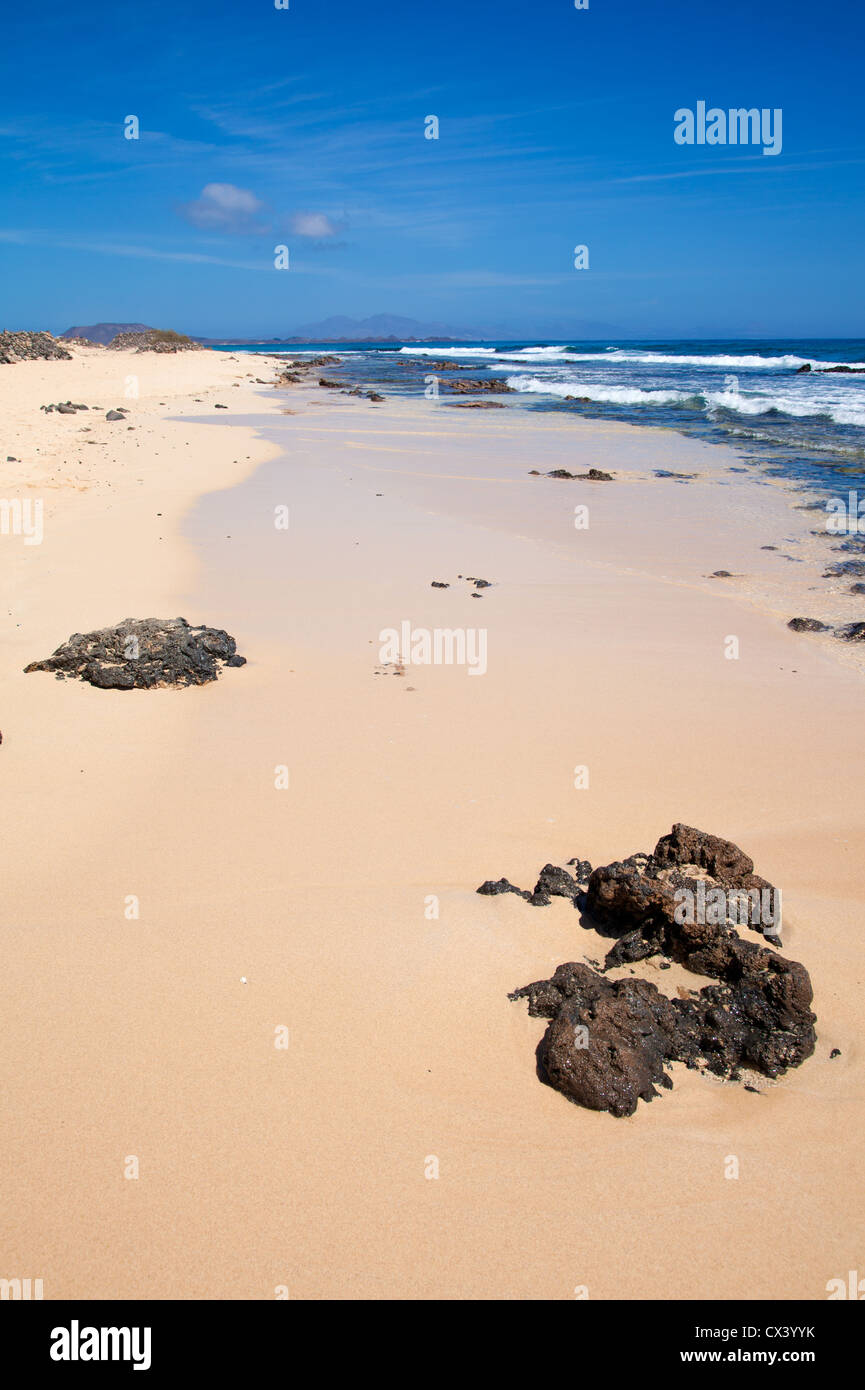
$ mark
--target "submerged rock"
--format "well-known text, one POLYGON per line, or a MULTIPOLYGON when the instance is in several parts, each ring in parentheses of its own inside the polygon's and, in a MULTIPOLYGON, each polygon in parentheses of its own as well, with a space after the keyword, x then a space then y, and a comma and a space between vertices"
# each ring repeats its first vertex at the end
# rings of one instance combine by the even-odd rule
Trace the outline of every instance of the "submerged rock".
POLYGON ((752 859, 733 842, 678 823, 657 844, 654 851, 591 870, 584 900, 577 885, 585 869, 578 859, 575 877, 552 865, 545 866, 531 895, 504 880, 483 885, 479 892, 515 892, 534 906, 549 902, 552 895, 565 896, 584 908, 598 930, 617 938, 601 970, 573 962, 559 966, 552 977, 515 990, 510 999, 528 999, 530 1014, 552 1020, 537 1053, 542 1077, 576 1103, 620 1116, 633 1114, 640 1099, 651 1100, 660 1086, 672 1086, 666 1069, 675 1060, 735 1081, 744 1066, 774 1078, 812 1054, 816 1040, 810 978, 804 966, 763 945, 741 939, 736 926, 749 926, 777 945, 780 920, 780 894, 755 872, 752 859), (634 978, 611 981, 604 972, 655 956, 663 956, 662 969, 673 962, 718 982, 674 1000, 663 994, 652 981, 634 978))
POLYGON ((76 677, 100 688, 121 689, 198 685, 217 679, 222 664, 234 667, 245 665, 245 658, 237 655, 235 640, 224 631, 203 626, 193 627, 184 618, 166 619, 126 619, 116 626, 84 634, 74 634, 47 659, 28 664, 24 672, 52 671, 60 678, 76 677))

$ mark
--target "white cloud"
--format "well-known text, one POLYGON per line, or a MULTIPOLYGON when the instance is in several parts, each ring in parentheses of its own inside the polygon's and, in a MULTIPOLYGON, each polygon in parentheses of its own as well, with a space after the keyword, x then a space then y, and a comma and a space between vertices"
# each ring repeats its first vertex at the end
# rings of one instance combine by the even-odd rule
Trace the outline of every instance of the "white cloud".
POLYGON ((185 218, 199 228, 233 233, 258 232, 265 230, 256 220, 259 214, 264 211, 266 205, 250 191, 229 183, 211 183, 204 187, 198 199, 182 206, 180 210, 185 218))
POLYGON ((299 212, 292 218, 291 229, 294 234, 305 238, 321 239, 335 236, 339 229, 324 213, 304 212, 299 212))

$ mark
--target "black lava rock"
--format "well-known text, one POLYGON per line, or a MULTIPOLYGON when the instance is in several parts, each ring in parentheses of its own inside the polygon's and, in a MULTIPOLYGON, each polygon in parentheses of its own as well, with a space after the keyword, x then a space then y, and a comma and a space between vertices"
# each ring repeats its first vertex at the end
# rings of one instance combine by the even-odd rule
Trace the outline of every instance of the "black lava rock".
POLYGON ((115 627, 84 634, 74 634, 47 659, 29 664, 24 672, 51 671, 61 678, 76 677, 100 688, 123 689, 201 685, 218 678, 221 664, 234 667, 245 665, 245 658, 237 655, 235 640, 224 631, 202 626, 192 628, 184 618, 166 619, 126 619, 115 627))

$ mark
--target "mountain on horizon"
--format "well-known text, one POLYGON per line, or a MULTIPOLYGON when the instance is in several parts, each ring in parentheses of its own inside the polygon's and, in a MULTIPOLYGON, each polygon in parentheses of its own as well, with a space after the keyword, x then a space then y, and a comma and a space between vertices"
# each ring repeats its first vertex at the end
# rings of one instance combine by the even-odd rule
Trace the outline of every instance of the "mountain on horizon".
POLYGON ((139 323, 99 323, 87 326, 73 326, 60 335, 60 339, 84 338, 91 342, 107 345, 120 333, 137 333, 149 331, 151 326, 139 323))
POLYGON ((394 339, 398 340, 440 338, 470 340, 482 336, 473 330, 463 328, 457 329, 438 322, 425 323, 403 316, 388 314, 379 314, 359 320, 342 315, 332 316, 320 322, 298 326, 293 336, 306 338, 310 341, 346 340, 351 341, 367 341, 375 339, 394 339))

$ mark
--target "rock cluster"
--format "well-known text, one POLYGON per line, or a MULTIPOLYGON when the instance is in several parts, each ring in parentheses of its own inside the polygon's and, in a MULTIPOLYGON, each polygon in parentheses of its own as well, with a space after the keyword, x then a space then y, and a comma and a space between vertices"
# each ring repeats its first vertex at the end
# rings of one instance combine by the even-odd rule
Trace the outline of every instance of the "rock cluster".
MULTIPOLYGON (((613 481, 613 475, 602 470, 592 467, 584 474, 574 474, 563 468, 552 470, 545 475, 550 478, 562 480, 603 481, 613 481)), ((532 470, 534 476, 539 476, 536 470, 532 470)))
POLYGON ((193 627, 184 618, 166 619, 126 619, 117 626, 84 634, 74 634, 47 659, 29 664, 24 672, 52 671, 61 679, 76 677, 100 688, 123 689, 200 685, 217 679, 222 664, 233 667, 245 665, 245 658, 237 655, 235 640, 224 631, 203 626, 193 627))
POLYGON ((446 382, 447 389, 452 392, 466 394, 489 393, 510 393, 514 391, 503 378, 486 378, 482 379, 463 379, 446 382))
POLYGON ((170 330, 147 329, 141 332, 118 333, 108 345, 108 351, 133 351, 140 352, 175 353, 180 351, 201 350, 201 344, 186 336, 170 330))
POLYGON ((805 617, 795 617, 787 622, 788 628, 795 632, 819 633, 831 631, 836 638, 849 642, 858 642, 865 641, 865 621, 854 621, 834 627, 830 624, 817 619, 805 617))
POLYGON ((816 1042, 810 978, 804 967, 764 945, 741 939, 735 927, 744 922, 777 943, 778 891, 754 873, 753 861, 731 842, 678 823, 653 851, 593 870, 585 861, 573 860, 574 873, 547 864, 531 894, 503 880, 482 884, 480 893, 514 892, 536 907, 548 904, 552 896, 568 897, 600 933, 617 938, 601 970, 573 962, 559 966, 552 977, 515 990, 511 999, 528 999, 530 1014, 551 1020, 537 1053, 542 1077, 576 1103, 618 1116, 633 1115, 640 1099, 652 1100, 659 1086, 671 1087, 668 1067, 675 1061, 736 1081, 745 1067, 774 1078, 811 1056, 816 1042), (669 998, 646 978, 607 979, 607 970, 658 955, 717 982, 681 998, 669 998), (693 912, 682 906, 702 899, 713 909, 693 912), (756 901, 763 907, 758 920, 751 909, 756 901))
POLYGON ((12 364, 26 360, 44 359, 49 360, 71 360, 72 356, 49 332, 11 332, 3 331, 0 335, 0 364, 12 364))

